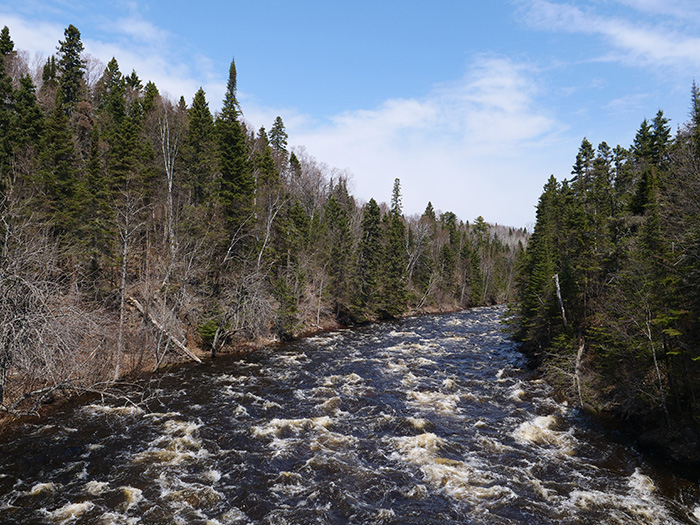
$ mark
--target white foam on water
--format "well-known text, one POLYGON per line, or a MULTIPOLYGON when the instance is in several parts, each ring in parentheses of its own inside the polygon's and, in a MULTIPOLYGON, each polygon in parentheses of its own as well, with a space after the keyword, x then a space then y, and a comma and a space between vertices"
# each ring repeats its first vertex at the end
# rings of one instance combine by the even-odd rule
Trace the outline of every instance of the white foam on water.
POLYGON ((387 335, 390 337, 408 338, 417 336, 416 332, 410 331, 405 331, 393 330, 387 335))
POLYGON ((208 451, 202 447, 202 441, 196 436, 198 429, 203 425, 191 421, 173 420, 166 420, 163 425, 164 433, 151 442, 148 449, 133 456, 133 462, 146 462, 173 465, 178 465, 185 461, 196 461, 209 456, 208 451))
POLYGON ((90 414, 97 415, 102 415, 124 417, 131 417, 144 414, 144 410, 140 407, 131 405, 117 407, 99 404, 92 404, 84 407, 81 410, 90 414))
POLYGON ((122 508, 127 511, 144 499, 142 491, 143 490, 129 486, 123 486, 119 487, 125 499, 122 508))
POLYGON ((393 509, 385 509, 381 508, 383 509, 379 509, 375 516, 375 519, 378 523, 387 520, 393 520, 396 515, 393 509))
POLYGON ((333 396, 326 400, 325 402, 315 405, 315 409, 325 412, 335 414, 339 411, 342 404, 342 399, 338 396, 333 396))
POLYGON ((526 421, 520 424, 512 434, 516 441, 522 444, 551 445, 561 452, 570 456, 575 454, 575 441, 570 432, 564 432, 553 430, 553 428, 558 422, 556 416, 552 415, 546 416, 539 416, 530 421, 526 421))
POLYGON ((522 396, 526 395, 526 392, 521 388, 521 384, 519 383, 513 387, 510 392, 509 397, 507 398, 519 403, 523 402, 522 396))
POLYGON ((509 452, 514 450, 513 448, 497 440, 485 435, 479 434, 476 439, 479 444, 484 448, 492 452, 501 453, 509 452))
POLYGON ((408 365, 403 361, 394 362, 388 361, 386 366, 389 371, 393 373, 408 373, 409 369, 408 365))
POLYGON ((150 418, 156 420, 167 419, 171 419, 177 417, 182 417, 182 414, 179 412, 166 412, 168 413, 160 412, 150 412, 143 415, 144 418, 150 418))
POLYGON ((421 418, 408 417, 406 420, 415 428, 418 430, 424 430, 427 425, 428 425, 429 421, 425 419, 421 418))
POLYGON ((109 486, 109 482, 99 482, 94 480, 85 484, 84 488, 86 492, 92 495, 98 496, 104 493, 108 490, 109 486))
POLYGON ((106 512, 100 516, 99 521, 99 525, 134 525, 140 522, 142 519, 135 517, 129 517, 119 513, 113 512, 106 512))
POLYGON ((88 501, 84 502, 74 503, 69 503, 60 508, 50 511, 43 509, 49 518, 60 521, 62 524, 71 522, 77 520, 85 513, 94 508, 94 503, 88 501))
POLYGON ((656 486, 651 478, 641 473, 640 469, 636 468, 634 472, 630 477, 628 484, 629 487, 635 492, 642 495, 650 495, 656 491, 656 486))
POLYGON ((493 502, 517 498, 516 494, 509 488, 497 483, 498 479, 490 473, 480 469, 478 465, 439 456, 440 449, 446 445, 446 441, 431 433, 425 433, 415 436, 391 438, 392 442, 397 451, 393 458, 417 465, 420 469, 426 482, 436 490, 456 499, 468 501, 476 505, 485 500, 493 502))
POLYGON ((287 366, 291 365, 295 365, 299 363, 299 361, 308 360, 307 354, 302 352, 297 354, 275 354, 274 359, 282 362, 287 366))
POLYGON ((327 416, 320 416, 322 417, 291 419, 285 419, 275 418, 265 425, 252 427, 253 436, 260 437, 279 436, 283 431, 287 430, 297 435, 303 431, 321 428, 326 429, 333 424, 333 419, 327 416))
POLYGON ((450 390, 453 390, 457 388, 457 384, 455 380, 452 378, 446 378, 442 383, 443 388, 450 390))
POLYGON ((346 375, 333 375, 325 377, 323 382, 323 386, 331 387, 348 385, 349 384, 359 384, 364 381, 362 377, 354 372, 346 375))
POLYGON ((202 519, 195 522, 200 523, 207 518, 203 511, 214 507, 226 498, 224 494, 210 486, 196 482, 187 482, 171 474, 162 473, 155 481, 160 487, 160 500, 166 503, 173 510, 172 520, 181 519, 183 523, 191 522, 191 518, 185 518, 185 515, 193 514, 202 519))
POLYGON ((216 483, 221 479, 222 475, 220 471, 214 469, 210 469, 203 473, 203 478, 208 481, 212 483, 216 483))
POLYGON ((595 510, 604 510, 607 514, 612 523, 621 523, 630 524, 643 523, 651 525, 666 525, 677 522, 667 513, 663 507, 647 497, 641 497, 637 494, 629 495, 612 493, 595 490, 576 490, 571 492, 568 502, 563 503, 567 507, 588 511, 595 510), (615 518, 614 522, 611 518, 615 518))
POLYGON ((61 488, 62 485, 51 482, 46 482, 42 483, 37 483, 30 489, 25 494, 33 496, 39 495, 45 492, 55 492, 61 488))
POLYGON ((456 394, 447 394, 437 391, 410 391, 408 394, 409 401, 413 404, 425 409, 429 409, 434 410, 439 413, 453 414, 458 411, 457 405, 460 400, 460 396, 456 394))
POLYGON ((414 385, 419 381, 417 377, 411 372, 409 372, 402 378, 401 382, 403 386, 410 387, 414 385))
POLYGON ((239 509, 234 507, 225 512, 220 518, 222 521, 220 522, 226 524, 243 523, 251 523, 251 521, 245 513, 239 509))
POLYGON ((270 489, 271 491, 282 494, 288 497, 296 497, 308 492, 311 488, 304 484, 304 478, 300 475, 301 474, 283 471, 278 475, 270 489))

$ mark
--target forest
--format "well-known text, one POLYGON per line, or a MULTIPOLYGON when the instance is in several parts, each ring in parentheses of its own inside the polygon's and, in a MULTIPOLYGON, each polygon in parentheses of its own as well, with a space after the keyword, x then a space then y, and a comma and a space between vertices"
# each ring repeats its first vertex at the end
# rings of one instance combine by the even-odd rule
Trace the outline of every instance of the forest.
POLYGON ((575 159, 570 179, 559 182, 552 176, 546 184, 537 206, 536 224, 518 270, 518 290, 516 335, 547 376, 578 405, 627 423, 652 444, 659 441, 679 459, 700 458, 699 418, 700 414, 700 217, 700 89, 692 83, 689 121, 673 132, 661 109, 651 121, 643 119, 630 148, 611 147, 603 141, 596 149, 584 138, 575 159))
POLYGON ((269 341, 282 341, 319 329, 511 301, 515 296, 516 264, 529 236, 525 230, 487 224, 481 216, 469 224, 451 212, 436 211, 428 201, 423 215, 403 215, 399 174, 386 174, 394 186, 388 202, 360 202, 348 191, 349 173, 324 165, 302 148, 290 148, 283 118, 257 130, 245 120, 237 98, 237 71, 231 60, 226 93, 220 111, 212 112, 203 89, 174 101, 161 94, 153 82, 143 82, 136 72, 122 72, 115 57, 106 66, 85 52, 79 30, 70 24, 52 56, 39 61, 16 49, 7 26, 0 35, 0 411, 10 415, 31 414, 61 395, 91 391, 106 392, 115 381, 182 360, 192 360, 269 341))

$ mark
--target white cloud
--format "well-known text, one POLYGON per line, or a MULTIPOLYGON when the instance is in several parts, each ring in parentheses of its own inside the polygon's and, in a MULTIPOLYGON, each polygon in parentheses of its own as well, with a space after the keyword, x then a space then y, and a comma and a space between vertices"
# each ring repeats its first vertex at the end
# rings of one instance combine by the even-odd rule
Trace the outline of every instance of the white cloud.
MULTIPOLYGON (((700 65, 700 38, 686 34, 678 29, 671 29, 665 24, 665 20, 655 20, 654 24, 634 19, 631 12, 628 19, 599 15, 594 10, 585 11, 573 5, 553 2, 545 0, 535 0, 527 3, 526 20, 539 29, 577 33, 596 34, 605 38, 613 49, 603 59, 636 65, 653 66, 665 68, 671 67, 682 69, 700 65)), ((655 0, 622 0, 622 3, 650 13, 669 15, 677 18, 682 16, 684 1, 665 3, 655 0)), ((686 11, 685 16, 698 14, 697 7, 692 11, 686 11)))
POLYGON ((15 44, 15 48, 27 51, 31 54, 42 54, 46 56, 55 53, 59 40, 63 40, 65 27, 57 23, 26 20, 22 17, 9 13, 0 13, 0 25, 9 27, 11 38, 15 44))

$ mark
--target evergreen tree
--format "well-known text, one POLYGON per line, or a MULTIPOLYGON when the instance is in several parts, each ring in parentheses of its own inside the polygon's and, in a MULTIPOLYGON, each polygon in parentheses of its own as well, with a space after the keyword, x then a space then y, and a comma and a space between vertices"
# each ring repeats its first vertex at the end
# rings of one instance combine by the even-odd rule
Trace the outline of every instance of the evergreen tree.
POLYGON ((349 264, 352 247, 348 211, 342 202, 346 200, 342 194, 345 190, 344 185, 336 190, 339 198, 332 194, 326 201, 323 214, 323 224, 325 231, 326 242, 324 243, 328 250, 326 264, 329 277, 329 291, 333 308, 337 318, 346 319, 348 307, 350 265, 349 264))
POLYGON ((232 60, 229 72, 229 79, 222 109, 216 121, 216 128, 218 139, 219 161, 219 167, 221 174, 220 188, 218 197, 224 211, 229 227, 238 226, 252 211, 253 194, 255 189, 253 175, 248 161, 249 151, 244 130, 239 120, 240 111, 236 95, 236 73, 235 62, 232 60))
POLYGON ((15 159, 15 166, 23 171, 26 177, 36 170, 36 156, 44 128, 44 115, 38 105, 34 85, 30 76, 25 74, 20 80, 20 85, 14 96, 14 117, 11 131, 13 150, 13 155, 15 159))
POLYGON ((357 315, 361 318, 374 313, 379 297, 379 285, 381 277, 380 272, 383 253, 382 246, 381 213, 379 206, 373 198, 364 206, 361 227, 361 236, 358 248, 358 258, 356 268, 356 286, 354 296, 354 304, 357 315))
POLYGON ((94 273, 99 267, 101 260, 112 252, 113 221, 112 196, 101 157, 100 152, 100 139, 98 127, 94 126, 92 132, 88 163, 87 163, 85 184, 86 190, 86 204, 82 221, 85 234, 83 241, 86 246, 91 269, 94 273))
POLYGON ((14 105, 12 82, 5 70, 4 60, 0 60, 0 181, 4 181, 9 176, 10 162, 13 146, 13 142, 12 138, 13 132, 12 128, 13 120, 13 103, 14 105))
POLYGON ((431 202, 429 201, 423 214, 423 216, 432 221, 436 221, 436 216, 435 211, 431 202))
POLYGON ((77 231, 78 223, 83 205, 84 192, 80 185, 76 163, 75 150, 68 120, 62 105, 62 91, 58 90, 56 97, 55 107, 47 123, 41 146, 40 163, 41 175, 48 206, 47 210, 58 234, 74 235, 77 231))
POLYGON ((637 131, 631 151, 634 161, 638 164, 651 163, 654 159, 655 144, 652 129, 647 119, 644 119, 641 124, 639 130, 637 131))
POLYGON ((668 119, 664 117, 662 110, 659 110, 652 122, 652 162, 658 167, 662 167, 666 160, 668 150, 671 140, 671 130, 668 119))
POLYGON ((204 90, 200 88, 195 95, 188 113, 188 127, 187 140, 183 153, 183 160, 184 168, 187 174, 186 185, 190 188, 192 205, 197 206, 205 202, 209 197, 213 189, 213 178, 215 170, 215 152, 216 142, 213 117, 209 109, 204 90))
POLYGON ((53 55, 48 58, 43 67, 42 72, 42 77, 41 92, 50 92, 58 87, 58 66, 55 55, 53 55))
POLYGON ((86 68, 85 61, 80 57, 84 49, 79 31, 74 25, 69 25, 64 32, 65 40, 59 41, 58 52, 59 58, 58 62, 59 80, 59 84, 63 94, 63 104, 67 112, 70 113, 78 102, 83 96, 84 88, 84 76, 86 68))
POLYGON ((383 281, 382 301, 380 307, 380 312, 384 317, 393 318, 405 312, 407 303, 407 295, 405 279, 406 257, 405 227, 402 215, 402 207, 400 187, 400 181, 397 177, 394 182, 391 203, 391 209, 384 222, 385 238, 385 254, 383 268, 383 281))
POLYGON ((584 137, 576 157, 576 161, 571 173, 573 177, 571 181, 572 186, 577 193, 581 195, 585 194, 589 189, 591 185, 590 179, 595 155, 592 144, 584 137))
POLYGON ((10 36, 10 32, 8 27, 4 26, 0 32, 0 55, 6 56, 12 54, 14 51, 14 44, 10 36))
POLYGON ((270 146, 278 152, 286 155, 287 151, 287 144, 288 136, 286 132, 284 124, 281 117, 277 116, 269 134, 270 146))

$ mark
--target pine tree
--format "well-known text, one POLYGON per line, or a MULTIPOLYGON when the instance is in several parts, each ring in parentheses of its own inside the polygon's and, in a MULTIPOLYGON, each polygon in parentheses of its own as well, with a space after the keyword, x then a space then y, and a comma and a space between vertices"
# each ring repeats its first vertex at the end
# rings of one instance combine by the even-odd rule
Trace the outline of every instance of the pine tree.
POLYGON ((59 84, 63 94, 63 104, 66 111, 70 113, 78 102, 84 95, 84 76, 86 68, 85 61, 80 57, 84 49, 79 31, 74 25, 69 25, 64 32, 65 39, 59 42, 58 51, 59 59, 58 63, 59 79, 59 84))

